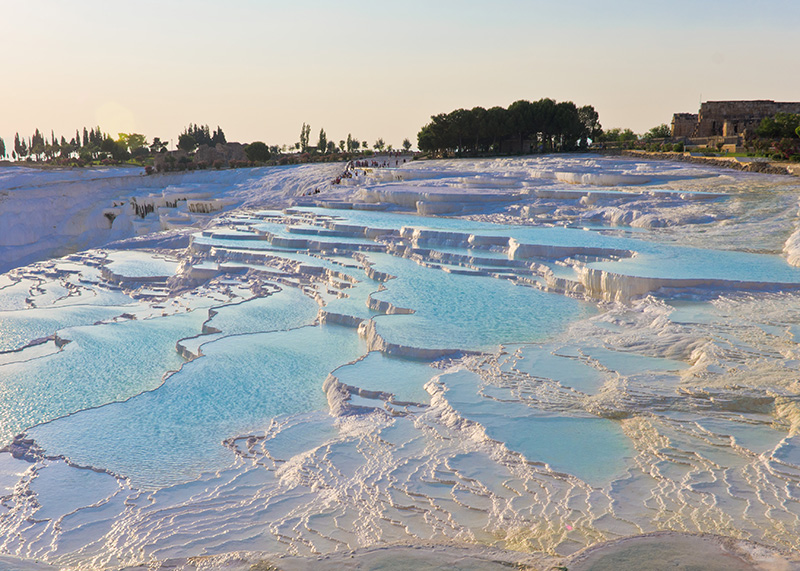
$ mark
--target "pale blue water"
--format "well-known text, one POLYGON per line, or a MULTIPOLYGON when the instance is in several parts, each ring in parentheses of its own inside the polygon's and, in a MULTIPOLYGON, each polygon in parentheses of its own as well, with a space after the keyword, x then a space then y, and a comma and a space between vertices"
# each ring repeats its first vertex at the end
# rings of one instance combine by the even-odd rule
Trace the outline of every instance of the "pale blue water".
POLYGON ((51 335, 62 329, 82 325, 90 325, 96 322, 119 316, 127 311, 126 307, 122 307, 87 305, 74 305, 66 307, 50 308, 40 308, 0 312, 0 351, 6 351, 20 348, 30 341, 51 335))
POLYGON ((529 287, 517 286, 507 281, 481 276, 464 276, 426 269, 409 260, 383 254, 370 254, 369 258, 376 263, 374 268, 400 277, 386 282, 386 291, 375 294, 375 298, 389 302, 398 307, 415 309, 413 315, 394 315, 376 318, 377 330, 389 342, 413 347, 476 350, 490 350, 499 344, 517 341, 533 342, 559 331, 568 321, 590 314, 590 307, 565 297, 540 291, 529 287))
POLYGON ((128 277, 142 277, 161 276, 165 277, 173 275, 177 269, 178 265, 174 260, 169 260, 162 257, 135 251, 109 251, 108 259, 112 261, 105 266, 114 273, 128 277))
POLYGON ((370 352, 366 357, 356 363, 339 368, 333 373, 343 383, 371 391, 380 391, 394 395, 394 400, 398 401, 418 403, 428 403, 431 397, 423 387, 434 376, 442 372, 432 367, 430 363, 403 359, 386 355, 379 352, 370 352))
POLYGON ((86 409, 129 398, 145 390, 151 390, 159 385, 164 374, 181 366, 182 360, 175 351, 175 343, 181 338, 197 333, 205 317, 202 311, 144 320, 128 320, 110 324, 77 327, 61 330, 58 335, 70 341, 61 352, 25 363, 13 363, 0 366, 0 377, 4 389, 0 393, 0 435, 5 440, 27 427, 86 409))
POLYGON ((557 381, 563 386, 572 388, 588 394, 596 394, 607 379, 607 373, 589 364, 573 349, 558 347, 557 348, 534 346, 509 347, 509 351, 516 349, 520 351, 520 359, 514 359, 514 368, 535 377, 550 379, 557 381))
POLYGON ((460 371, 443 375, 440 380, 446 388, 445 398, 465 418, 481 424, 489 437, 504 443, 511 450, 522 454, 530 461, 545 462, 557 471, 573 474, 592 485, 601 487, 608 485, 615 476, 621 475, 628 460, 637 453, 623 433, 619 424, 609 420, 587 417, 576 417, 545 415, 524 404, 506 401, 500 402, 476 394, 481 379, 472 372, 460 371))
POLYGON ((130 477, 137 486, 160 487, 194 478, 205 471, 222 468, 230 461, 230 452, 221 446, 223 439, 267 428, 270 419, 277 416, 323 409, 327 401, 320 388, 329 371, 364 354, 365 346, 349 329, 336 326, 316 326, 282 332, 233 335, 203 346, 204 357, 186 364, 157 390, 144 393, 125 402, 94 409, 35 428, 28 433, 47 449, 60 450, 76 462, 102 467, 130 477))
POLYGON ((226 335, 285 330, 311 324, 317 316, 318 306, 316 302, 295 288, 284 288, 283 290, 263 298, 255 298, 236 304, 230 304, 214 310, 216 314, 209 320, 208 325, 219 330, 226 335))

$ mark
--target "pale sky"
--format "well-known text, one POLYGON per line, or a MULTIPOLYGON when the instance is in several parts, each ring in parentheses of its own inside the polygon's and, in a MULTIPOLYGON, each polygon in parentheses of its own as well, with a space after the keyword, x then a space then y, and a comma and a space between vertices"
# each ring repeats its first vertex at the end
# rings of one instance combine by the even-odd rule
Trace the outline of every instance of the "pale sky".
POLYGON ((207 0, 36 0, 0 0, 0 136, 11 146, 15 132, 29 136, 35 128, 71 138, 77 128, 97 126, 116 137, 118 132, 137 132, 174 140, 189 123, 221 125, 229 141, 287 144, 298 141, 302 122, 310 123, 312 144, 323 127, 330 141, 344 139, 348 133, 371 144, 379 137, 398 148, 406 136, 416 145, 416 134, 432 114, 477 106, 507 106, 517 99, 536 100, 545 97, 595 106, 604 128, 627 127, 641 133, 660 123, 669 123, 673 112, 696 112, 701 100, 766 99, 800 102, 800 1, 606 0, 515 0, 337 1, 207 0))

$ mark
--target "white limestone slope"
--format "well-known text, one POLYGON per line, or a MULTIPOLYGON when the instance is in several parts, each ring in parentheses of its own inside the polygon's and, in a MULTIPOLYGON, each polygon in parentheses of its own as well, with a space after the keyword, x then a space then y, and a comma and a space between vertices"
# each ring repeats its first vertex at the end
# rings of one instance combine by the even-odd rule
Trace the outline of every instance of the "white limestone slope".
POLYGON ((255 207, 290 204, 294 200, 319 188, 325 189, 342 168, 342 164, 316 164, 299 166, 160 174, 143 177, 141 169, 122 168, 95 170, 89 169, 38 170, 21 167, 0 168, 0 272, 39 260, 56 257, 102 245, 112 241, 165 230, 204 226, 216 213, 240 206, 255 207))

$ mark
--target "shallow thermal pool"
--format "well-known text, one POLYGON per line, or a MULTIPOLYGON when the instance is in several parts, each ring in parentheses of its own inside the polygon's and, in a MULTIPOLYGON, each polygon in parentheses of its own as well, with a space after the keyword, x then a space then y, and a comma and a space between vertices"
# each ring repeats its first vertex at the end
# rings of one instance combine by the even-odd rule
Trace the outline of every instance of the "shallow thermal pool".
POLYGON ((337 209, 310 202, 224 213, 193 235, 188 249, 154 236, 14 270, 0 277, 0 488, 0 555, 33 558, 64 566, 120 567, 173 558, 247 551, 265 555, 317 555, 388 543, 459 542, 543 554, 555 561, 602 541, 664 530, 723 535, 792 550, 800 549, 800 384, 800 270, 787 262, 784 242, 796 229, 800 186, 785 179, 680 165, 594 157, 542 158, 417 163, 355 182, 344 190, 330 187, 337 209), (411 199, 438 191, 457 201, 461 190, 470 191, 470 207, 449 217, 419 216, 411 199), (619 231, 619 220, 659 219, 660 223, 619 231), (403 199, 379 205, 361 198, 390 197, 394 189, 403 199), (738 222, 752 237, 752 249, 733 229, 738 222))

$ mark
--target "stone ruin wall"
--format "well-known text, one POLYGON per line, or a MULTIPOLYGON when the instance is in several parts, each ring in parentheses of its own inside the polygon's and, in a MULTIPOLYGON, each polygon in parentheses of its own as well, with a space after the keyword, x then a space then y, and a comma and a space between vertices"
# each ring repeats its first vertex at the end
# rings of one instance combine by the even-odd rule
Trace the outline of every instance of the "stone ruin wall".
POLYGON ((683 113, 673 115, 672 137, 700 138, 717 137, 737 137, 742 135, 748 130, 756 128, 764 118, 771 117, 778 113, 800 113, 800 102, 777 102, 769 100, 757 100, 753 101, 711 101, 702 103, 698 115, 683 113), (694 123, 690 124, 693 116, 694 123))
POLYGON ((698 115, 689 113, 675 113, 673 117, 671 129, 671 137, 690 137, 694 136, 694 132, 698 121, 698 115))

